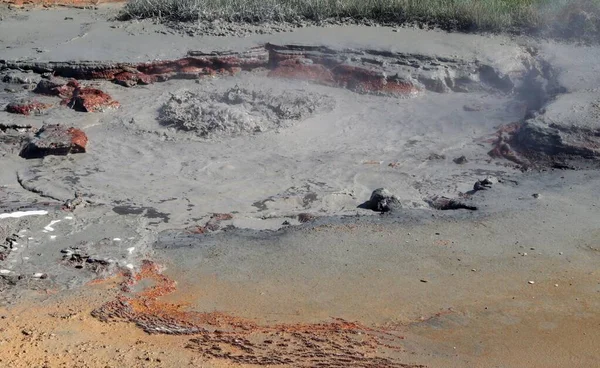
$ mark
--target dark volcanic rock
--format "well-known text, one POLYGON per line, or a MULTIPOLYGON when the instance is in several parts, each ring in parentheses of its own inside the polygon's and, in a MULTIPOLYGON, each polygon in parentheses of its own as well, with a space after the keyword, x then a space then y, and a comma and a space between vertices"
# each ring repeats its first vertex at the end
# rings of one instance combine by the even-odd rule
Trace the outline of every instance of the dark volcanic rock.
POLYGON ((0 154, 4 151, 12 152, 16 149, 23 146, 23 143, 27 141, 32 132, 36 130, 30 125, 9 125, 0 123, 0 154))
POLYGON ((476 181, 475 185, 474 183, 473 191, 487 190, 488 189, 493 185, 493 183, 490 179, 486 178, 486 179, 476 181))
POLYGON ((42 79, 37 85, 33 92, 46 95, 58 96, 62 98, 70 98, 72 95, 74 90, 79 87, 78 81, 72 80, 69 81, 63 78, 52 77, 49 79, 42 79))
POLYGON ((445 155, 441 155, 436 153, 431 153, 428 157, 427 159, 431 161, 436 160, 445 160, 446 158, 446 156, 445 155))
POLYGON ((547 124, 533 120, 527 122, 515 133, 514 140, 515 144, 521 149, 536 152, 540 152, 552 156, 561 154, 579 156, 586 158, 596 157, 600 155, 600 130, 583 127, 573 126, 567 126, 555 124, 547 124))
POLYGON ((22 150, 20 155, 24 158, 40 158, 49 155, 66 155, 70 153, 80 153, 84 152, 88 139, 84 132, 75 128, 57 124, 55 125, 45 125, 40 129, 29 143, 22 150))
POLYGON ((386 188, 380 188, 373 191, 369 201, 364 204, 364 208, 365 207, 374 211, 381 212, 387 212, 402 208, 401 207, 401 204, 398 198, 394 195, 390 193, 386 188))
POLYGON ((17 72, 13 71, 8 73, 3 76, 2 80, 4 83, 15 84, 29 85, 30 84, 36 84, 40 81, 41 77, 37 74, 30 72, 29 73, 23 72, 17 72))
POLYGON ((316 220, 316 216, 312 214, 308 213, 300 213, 298 216, 298 220, 301 224, 302 223, 312 222, 316 220))
POLYGON ((439 210, 455 210, 462 209, 473 210, 471 211, 477 210, 477 206, 470 205, 459 200, 445 197, 441 196, 437 196, 430 199, 426 199, 426 202, 433 208, 439 210))
POLYGON ((460 157, 453 159, 453 162, 460 165, 464 164, 468 162, 467 158, 464 156, 460 156, 460 157))

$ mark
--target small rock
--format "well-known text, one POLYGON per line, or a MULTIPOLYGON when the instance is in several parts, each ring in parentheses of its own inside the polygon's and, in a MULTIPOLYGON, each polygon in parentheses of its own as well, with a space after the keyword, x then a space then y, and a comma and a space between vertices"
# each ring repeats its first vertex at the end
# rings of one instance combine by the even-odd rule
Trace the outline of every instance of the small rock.
POLYGON ((528 281, 528 284, 535 284, 535 281, 528 281))
POLYGON ((537 199, 541 198, 541 195, 539 193, 536 193, 532 194, 532 196, 533 198, 537 199))
MULTIPOLYGON (((74 198, 69 199, 64 202, 62 208, 62 209, 72 211, 81 206, 85 206, 87 202, 82 198, 79 192, 75 192, 74 198)), ((67 219, 72 219, 72 217, 68 216, 64 218, 67 219)))
POLYGON ((57 125, 45 125, 38 131, 34 137, 23 149, 20 154, 22 158, 40 158, 49 155, 66 155, 70 153, 80 153, 85 152, 85 148, 88 140, 84 132, 76 128, 55 124, 57 125))
POLYGON ((34 279, 35 278, 42 279, 47 279, 48 277, 48 275, 44 273, 37 273, 33 274, 34 279))
POLYGON ((305 223, 314 221, 317 218, 313 215, 308 213, 300 213, 298 216, 298 221, 301 223, 305 223))
POLYGON ((428 280, 422 279, 419 281, 423 283, 428 283, 428 280))
POLYGON ((460 165, 464 164, 468 162, 467 158, 464 155, 454 159, 453 158, 453 162, 460 165))
POLYGON ((428 157, 427 159, 431 161, 436 160, 442 160, 446 159, 446 157, 445 155, 441 155, 436 153, 431 153, 428 157))
POLYGON ((483 180, 478 180, 474 185, 473 190, 475 191, 486 190, 492 187, 493 182, 487 178, 483 180))
POLYGON ((374 211, 381 212, 387 212, 395 210, 401 208, 401 204, 398 198, 390 193, 387 189, 383 188, 379 188, 372 192, 370 199, 366 204, 368 208, 374 211))

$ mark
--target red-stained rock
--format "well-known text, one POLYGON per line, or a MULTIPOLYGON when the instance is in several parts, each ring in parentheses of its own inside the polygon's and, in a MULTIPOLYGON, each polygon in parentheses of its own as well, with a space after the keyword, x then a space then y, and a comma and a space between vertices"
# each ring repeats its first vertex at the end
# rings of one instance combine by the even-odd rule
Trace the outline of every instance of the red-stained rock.
POLYGON ((324 66, 319 64, 313 64, 309 60, 298 58, 294 59, 287 59, 269 73, 268 76, 273 77, 304 80, 327 85, 334 85, 335 83, 334 77, 332 72, 324 66))
MULTIPOLYGON (((258 68, 270 68, 269 76, 274 77, 306 80, 321 84, 340 87, 361 93, 388 94, 403 96, 415 95, 421 91, 416 85, 397 76, 388 77, 382 69, 370 59, 364 60, 358 53, 354 58, 352 52, 341 51, 319 46, 300 46, 296 45, 280 46, 268 44, 266 46, 239 53, 223 52, 206 53, 191 51, 187 57, 175 60, 167 60, 136 64, 95 63, 91 62, 73 63, 52 63, 52 69, 55 75, 85 79, 106 79, 127 87, 164 81, 171 79, 196 79, 209 76, 234 75, 243 70, 252 70, 258 68)), ((77 87, 65 82, 58 83, 53 80, 41 81, 35 92, 69 97, 77 87)), ((32 65, 26 64, 24 68, 40 68, 39 64, 32 65)))
POLYGON ((37 114, 41 113, 52 106, 51 104, 46 104, 33 100, 35 101, 31 101, 15 102, 11 103, 6 107, 6 111, 10 113, 20 114, 24 115, 28 115, 32 113, 37 114))
POLYGON ((136 73, 128 71, 124 71, 126 72, 121 72, 115 75, 112 80, 115 83, 123 86, 130 87, 140 84, 141 85, 146 85, 151 84, 155 82, 157 78, 154 76, 150 76, 140 72, 136 73))
POLYGON ((384 73, 377 71, 349 65, 339 65, 333 69, 337 86, 361 93, 384 93, 408 95, 419 91, 410 83, 398 80, 393 81, 389 81, 384 73))
POLYGON ((194 79, 206 76, 225 75, 234 75, 238 73, 242 70, 251 70, 260 67, 266 67, 268 62, 268 53, 264 50, 253 49, 247 53, 225 54, 205 54, 197 52, 191 52, 189 57, 176 60, 158 61, 136 65, 135 69, 144 74, 156 77, 157 82, 169 79, 194 79))
POLYGON ((74 89, 72 97, 67 104, 72 108, 79 111, 88 112, 100 112, 112 108, 117 108, 120 106, 117 101, 113 100, 111 96, 100 90, 88 87, 79 88, 74 89))
MULTIPOLYGON (((91 112, 100 112, 110 108, 114 108, 119 107, 119 103, 113 100, 109 95, 98 89, 87 87, 83 87, 75 80, 67 80, 54 77, 50 79, 44 79, 39 82, 34 92, 48 95, 57 96, 63 99, 63 104, 80 111, 91 112)), ((150 83, 153 79, 143 75, 138 75, 131 77, 134 73, 125 74, 125 72, 120 74, 124 74, 121 79, 125 81, 129 79, 135 80, 135 83, 150 83)))
POLYGON ((80 86, 76 80, 67 80, 59 78, 54 77, 49 79, 42 79, 35 88, 33 92, 46 95, 58 96, 64 99, 69 98, 72 96, 74 90, 80 86))
POLYGON ((326 85, 332 85, 347 89, 361 93, 378 93, 400 95, 414 95, 421 91, 411 83, 398 78, 389 78, 382 72, 355 66, 341 64, 331 67, 321 64, 316 63, 311 59, 305 59, 294 55, 294 57, 284 58, 269 74, 270 77, 274 77, 305 80, 326 85))
MULTIPOLYGON (((122 85, 131 86, 138 84, 147 84, 174 79, 184 79, 201 78, 205 76, 234 75, 243 70, 249 70, 268 66, 269 52, 263 47, 257 47, 244 52, 218 52, 206 53, 195 51, 190 51, 187 57, 175 60, 156 61, 136 64, 129 63, 75 62, 50 62, 46 63, 34 62, 24 62, 14 63, 14 67, 35 70, 51 70, 54 76, 84 80, 96 79, 109 80, 122 85)), ((67 84, 65 79, 56 77, 42 81, 36 89, 37 93, 52 95, 58 95, 57 89, 67 84)), ((66 93, 62 93, 63 98, 66 93)))
POLYGON ((226 63, 219 59, 213 59, 190 57, 172 61, 165 61, 142 64, 137 66, 138 70, 145 75, 149 75, 154 77, 158 80, 177 79, 197 79, 205 76, 224 75, 233 75, 240 71, 240 67, 232 64, 226 63))
POLYGON ((280 46, 269 45, 269 62, 272 69, 268 76, 275 77, 305 80, 321 84, 330 85, 348 89, 360 93, 376 93, 409 96, 421 92, 414 84, 398 77, 389 77, 382 71, 372 68, 346 64, 337 52, 326 48, 314 47, 286 46, 280 46))
POLYGON ((340 87, 345 88, 362 93, 379 93, 403 95, 411 95, 419 93, 419 89, 409 82, 396 78, 389 78, 382 72, 349 65, 340 65, 332 69, 336 83, 340 87))
POLYGON ((84 132, 76 128, 55 124, 57 125, 44 125, 24 148, 20 153, 21 157, 28 158, 40 158, 49 155, 66 155, 70 153, 81 153, 85 152, 88 139, 84 132))
POLYGON ((64 99, 67 99, 72 97, 75 90, 79 88, 80 88, 80 84, 75 80, 70 80, 66 85, 56 88, 57 96, 58 96, 64 99))
POLYGON ((93 71, 85 72, 83 71, 77 74, 76 78, 83 79, 95 79, 112 80, 115 76, 123 71, 123 70, 119 68, 114 69, 92 70, 93 71))

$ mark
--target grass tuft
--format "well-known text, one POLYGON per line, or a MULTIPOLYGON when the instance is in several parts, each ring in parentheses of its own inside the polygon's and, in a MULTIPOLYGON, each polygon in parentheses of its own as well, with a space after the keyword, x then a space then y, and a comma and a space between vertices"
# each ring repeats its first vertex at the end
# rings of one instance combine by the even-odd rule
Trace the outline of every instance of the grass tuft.
POLYGON ((472 31, 528 32, 564 38, 583 38, 599 40, 600 36, 600 0, 129 0, 121 14, 121 19, 157 18, 163 21, 187 22, 196 21, 212 22, 216 20, 239 23, 256 24, 277 22, 294 24, 303 23, 318 23, 326 21, 340 21, 372 22, 391 25, 400 25, 412 22, 438 26, 445 29, 472 31))

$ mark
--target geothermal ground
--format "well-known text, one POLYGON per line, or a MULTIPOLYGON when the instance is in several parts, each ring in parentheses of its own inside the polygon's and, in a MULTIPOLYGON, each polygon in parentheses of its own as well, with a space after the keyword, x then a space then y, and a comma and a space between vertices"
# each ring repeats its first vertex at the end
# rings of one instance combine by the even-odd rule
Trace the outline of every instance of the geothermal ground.
POLYGON ((92 9, 3 9, 0 29, 0 245, 0 367, 173 367, 177 366, 404 367, 589 367, 600 365, 600 229, 599 225, 600 83, 600 48, 529 39, 380 27, 308 27, 288 32, 241 37, 187 36, 148 21, 114 22, 115 8, 107 5, 92 9))

